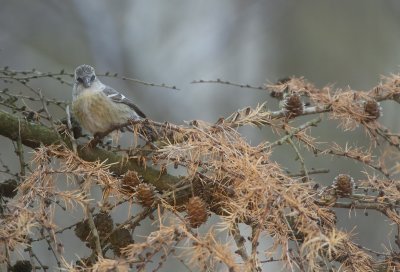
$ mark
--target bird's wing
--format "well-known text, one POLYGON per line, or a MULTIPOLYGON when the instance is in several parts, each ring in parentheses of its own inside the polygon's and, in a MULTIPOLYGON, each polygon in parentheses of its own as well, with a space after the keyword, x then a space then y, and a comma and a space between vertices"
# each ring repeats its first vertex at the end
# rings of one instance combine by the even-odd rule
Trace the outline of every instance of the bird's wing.
POLYGON ((145 118, 146 118, 146 115, 129 99, 114 89, 108 86, 104 86, 106 87, 103 90, 103 91, 107 96, 108 98, 112 99, 113 102, 126 104, 127 105, 137 113, 140 117, 145 118))

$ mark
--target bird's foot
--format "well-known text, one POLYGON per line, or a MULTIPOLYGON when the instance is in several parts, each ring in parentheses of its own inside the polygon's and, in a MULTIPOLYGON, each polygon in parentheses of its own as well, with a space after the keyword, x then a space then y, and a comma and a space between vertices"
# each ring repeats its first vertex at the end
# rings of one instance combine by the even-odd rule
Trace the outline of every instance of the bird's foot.
POLYGON ((94 133, 94 138, 92 140, 91 139, 87 145, 90 148, 95 148, 98 144, 102 142, 103 136, 100 134, 96 133, 95 135, 94 133))

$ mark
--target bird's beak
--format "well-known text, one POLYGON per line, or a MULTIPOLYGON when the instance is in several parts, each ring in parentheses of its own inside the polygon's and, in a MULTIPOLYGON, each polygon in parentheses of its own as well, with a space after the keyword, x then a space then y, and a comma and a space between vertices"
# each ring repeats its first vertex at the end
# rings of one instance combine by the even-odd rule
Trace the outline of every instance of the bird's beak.
POLYGON ((83 84, 85 88, 89 88, 91 85, 91 81, 90 77, 84 77, 83 80, 83 84))

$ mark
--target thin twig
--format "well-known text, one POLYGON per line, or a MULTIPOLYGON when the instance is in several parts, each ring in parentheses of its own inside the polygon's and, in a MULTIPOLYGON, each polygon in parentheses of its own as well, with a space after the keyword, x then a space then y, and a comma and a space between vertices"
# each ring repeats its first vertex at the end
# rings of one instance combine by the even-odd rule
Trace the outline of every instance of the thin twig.
MULTIPOLYGON (((39 90, 38 88, 37 93, 42 103, 42 106, 43 108, 46 113, 48 119, 55 133, 59 135, 58 138, 59 136, 60 141, 62 141, 61 136, 60 136, 53 120, 53 118, 49 111, 48 110, 46 103, 46 102, 43 95, 40 88, 39 90)), ((29 87, 32 89, 34 88, 29 87)), ((26 86, 28 86, 27 83, 26 86)))
MULTIPOLYGON (((47 243, 48 245, 48 249, 50 249, 53 254, 54 257, 60 270, 61 270, 61 264, 60 259, 63 257, 58 256, 59 254, 59 250, 54 250, 53 246, 50 239, 53 235, 49 235, 48 238, 44 239, 47 243)), ((54 246, 56 246, 57 248, 56 242, 54 239, 53 243, 54 241, 54 246)))
POLYGON ((99 257, 103 257, 102 249, 100 239, 99 234, 95 225, 91 209, 90 209, 89 205, 86 205, 86 207, 85 214, 88 219, 89 226, 95 242, 95 250, 98 258, 99 257))
POLYGON ((303 124, 296 128, 295 128, 289 133, 285 136, 274 142, 267 145, 260 150, 260 152, 267 150, 268 150, 279 145, 281 145, 286 142, 289 138, 291 138, 296 134, 303 130, 307 129, 308 127, 315 126, 320 122, 323 120, 321 119, 323 118, 319 117, 315 119, 313 119, 303 124))
MULTIPOLYGON (((134 216, 132 216, 122 223, 120 224, 116 227, 109 233, 103 238, 101 239, 101 243, 108 240, 113 234, 121 229, 128 229, 132 231, 134 231, 137 226, 139 226, 140 222, 145 219, 146 219, 148 215, 152 214, 155 210, 157 208, 153 207, 148 207, 150 208, 146 208, 138 214, 134 216)), ((108 249, 106 246, 103 250, 105 253, 108 249)))
POLYGON ((34 260, 35 259, 38 263, 41 269, 45 272, 47 271, 48 267, 41 262, 41 261, 33 251, 31 246, 29 245, 27 248, 28 254, 29 252, 30 260, 32 267, 33 271, 36 271, 36 266, 34 260))
POLYGON ((226 81, 219 79, 215 79, 217 80, 194 80, 190 83, 192 84, 207 83, 214 83, 228 85, 243 88, 253 89, 260 90, 264 90, 267 88, 260 86, 254 86, 247 84, 236 83, 228 81, 226 81))
POLYGON ((168 85, 164 83, 159 84, 159 83, 146 82, 146 81, 141 80, 124 76, 120 77, 116 74, 112 75, 110 73, 107 73, 103 74, 97 74, 97 76, 110 77, 118 78, 124 80, 133 82, 141 84, 147 86, 155 87, 159 87, 169 89, 176 90, 180 90, 180 89, 173 85, 168 85))
POLYGON ((249 258, 245 245, 245 238, 241 235, 240 230, 237 224, 235 223, 232 230, 231 229, 231 233, 233 237, 238 249, 237 249, 236 253, 241 256, 244 262, 246 262, 250 259, 249 258))
MULTIPOLYGON (((4 90, 0 90, 0 94, 6 95, 8 97, 12 97, 18 99, 23 99, 36 102, 41 101, 40 98, 36 98, 31 96, 19 94, 13 94, 12 92, 11 94, 9 89, 2 89, 4 90)), ((46 97, 45 102, 49 104, 53 104, 59 107, 64 110, 65 108, 69 103, 65 101, 59 101, 55 99, 47 99, 46 97)))
POLYGON ((360 156, 353 156, 347 152, 341 152, 336 150, 330 149, 323 150, 314 146, 313 145, 313 150, 315 153, 319 153, 335 155, 335 156, 344 157, 358 161, 378 171, 384 175, 387 179, 391 180, 391 177, 389 173, 383 169, 383 167, 379 165, 364 161, 362 159, 360 156))
POLYGON ((301 173, 303 173, 303 177, 304 176, 307 178, 303 181, 305 182, 308 182, 310 180, 307 168, 306 167, 305 162, 303 157, 299 151, 297 147, 294 143, 291 138, 288 138, 287 141, 292 147, 295 151, 300 162, 302 170, 301 173))
MULTIPOLYGON (((0 77, 0 79, 6 79, 15 80, 28 81, 33 79, 44 78, 52 78, 58 81, 63 84, 71 86, 73 85, 73 83, 66 81, 62 79, 63 76, 74 77, 74 73, 65 73, 63 69, 60 73, 54 73, 50 72, 46 73, 45 72, 41 72, 35 69, 31 70, 13 70, 9 69, 0 69, 0 73, 5 75, 0 77)), ((97 76, 109 77, 118 78, 124 80, 138 83, 147 86, 158 87, 176 90, 180 90, 176 86, 172 86, 162 83, 160 84, 156 83, 148 82, 141 80, 123 76, 120 76, 116 73, 112 74, 108 72, 103 74, 97 74, 97 76)))
POLYGON ((337 202, 330 206, 337 208, 354 209, 364 209, 362 210, 369 209, 376 210, 381 212, 385 210, 384 204, 376 203, 365 203, 358 201, 353 201, 349 202, 337 202))
POLYGON ((376 255, 379 257, 384 256, 388 257, 389 256, 391 255, 389 254, 387 254, 375 251, 371 249, 361 245, 354 242, 352 243, 357 246, 359 248, 363 250, 367 251, 376 255))
POLYGON ((377 128, 376 131, 382 138, 392 146, 396 148, 399 152, 400 150, 400 143, 397 142, 399 141, 394 141, 390 138, 393 137, 393 134, 390 133, 388 128, 386 128, 382 126, 382 127, 377 128))
POLYGON ((69 104, 66 108, 67 120, 68 133, 67 134, 72 144, 72 149, 75 154, 79 153, 78 152, 78 148, 77 147, 78 145, 74 135, 73 130, 71 119, 71 116, 69 104))
MULTIPOLYGON (((328 173, 331 171, 328 169, 312 169, 308 171, 308 175, 317 174, 328 173)), ((290 173, 289 171, 288 176, 291 177, 300 177, 304 176, 304 172, 303 171, 299 173, 290 173)))
POLYGON ((15 151, 19 159, 20 167, 20 174, 21 178, 25 177, 26 173, 25 169, 26 167, 26 165, 24 157, 24 151, 21 138, 21 134, 20 119, 19 122, 19 129, 18 134, 16 151, 15 151))

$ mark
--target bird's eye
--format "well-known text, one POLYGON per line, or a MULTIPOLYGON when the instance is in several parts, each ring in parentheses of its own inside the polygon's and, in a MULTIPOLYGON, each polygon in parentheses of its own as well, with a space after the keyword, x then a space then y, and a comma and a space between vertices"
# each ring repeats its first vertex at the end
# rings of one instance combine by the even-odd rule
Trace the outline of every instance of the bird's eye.
POLYGON ((95 79, 95 75, 92 75, 91 77, 91 81, 94 81, 95 79))
POLYGON ((80 77, 78 77, 77 80, 79 83, 83 83, 83 79, 80 77))

